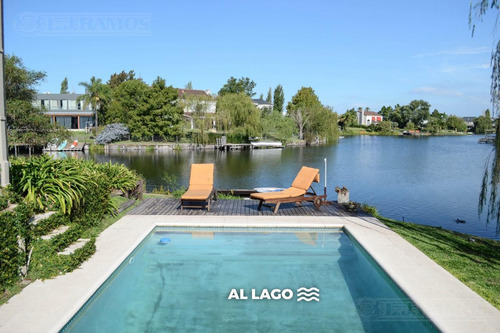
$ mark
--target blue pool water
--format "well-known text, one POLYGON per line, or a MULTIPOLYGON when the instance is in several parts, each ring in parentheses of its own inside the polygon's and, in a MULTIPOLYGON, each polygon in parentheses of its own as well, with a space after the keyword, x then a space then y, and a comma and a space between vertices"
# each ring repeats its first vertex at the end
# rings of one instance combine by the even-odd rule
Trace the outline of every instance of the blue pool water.
POLYGON ((250 332, 278 332, 282 331, 311 332, 431 332, 436 330, 365 252, 341 230, 297 229, 283 229, 270 231, 213 229, 178 230, 156 228, 125 261, 66 326, 63 332, 250 332), (298 288, 317 288, 299 296, 298 288))

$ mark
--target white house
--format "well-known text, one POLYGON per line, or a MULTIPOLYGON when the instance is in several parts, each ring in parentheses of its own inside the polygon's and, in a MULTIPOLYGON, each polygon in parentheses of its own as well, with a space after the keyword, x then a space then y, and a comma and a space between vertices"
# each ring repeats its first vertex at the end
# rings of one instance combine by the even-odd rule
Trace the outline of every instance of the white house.
POLYGON ((369 126, 369 125, 378 123, 382 121, 383 121, 383 116, 380 114, 376 112, 363 110, 359 110, 357 111, 358 123, 360 125, 364 125, 369 126))
POLYGON ((190 128, 194 130, 194 122, 192 116, 199 107, 206 113, 211 114, 216 114, 216 100, 211 97, 210 90, 206 90, 184 89, 178 88, 178 98, 183 102, 184 108, 184 116, 186 120, 190 122, 190 128))
POLYGON ((260 99, 252 99, 253 104, 259 109, 262 110, 266 109, 268 110, 272 110, 273 106, 273 104, 264 100, 259 98, 260 99))
POLYGON ((42 94, 37 94, 33 104, 37 107, 41 107, 45 112, 46 115, 50 117, 52 123, 58 123, 68 129, 73 130, 82 130, 93 126, 95 121, 95 114, 89 105, 87 108, 83 109, 83 101, 78 102, 77 98, 83 94, 61 94, 46 93, 42 94))

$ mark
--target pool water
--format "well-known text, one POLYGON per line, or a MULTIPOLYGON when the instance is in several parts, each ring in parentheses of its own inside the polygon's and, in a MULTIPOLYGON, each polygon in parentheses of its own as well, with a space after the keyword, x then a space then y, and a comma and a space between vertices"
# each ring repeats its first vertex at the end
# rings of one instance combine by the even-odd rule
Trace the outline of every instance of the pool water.
POLYGON ((269 231, 213 229, 195 229, 183 231, 173 229, 157 228, 136 249, 65 327, 63 332, 181 332, 185 331, 210 332, 278 332, 282 331, 307 332, 433 332, 435 328, 362 249, 341 230, 285 229, 269 231), (318 288, 299 295, 298 288, 318 288))

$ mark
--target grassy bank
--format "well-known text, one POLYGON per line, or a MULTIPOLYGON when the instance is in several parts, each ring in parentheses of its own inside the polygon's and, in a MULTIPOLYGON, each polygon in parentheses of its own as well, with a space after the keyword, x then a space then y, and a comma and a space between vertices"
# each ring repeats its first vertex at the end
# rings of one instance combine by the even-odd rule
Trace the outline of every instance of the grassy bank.
POLYGON ((427 226, 393 220, 377 215, 378 219, 412 244, 474 291, 500 310, 500 242, 442 229, 438 227, 427 226))

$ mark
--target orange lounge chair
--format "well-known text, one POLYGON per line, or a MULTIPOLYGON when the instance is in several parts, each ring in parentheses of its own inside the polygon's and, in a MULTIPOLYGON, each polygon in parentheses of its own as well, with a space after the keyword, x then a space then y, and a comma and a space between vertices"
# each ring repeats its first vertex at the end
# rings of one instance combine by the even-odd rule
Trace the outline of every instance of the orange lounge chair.
POLYGON ((319 169, 310 168, 310 167, 303 166, 293 182, 291 187, 282 191, 266 193, 252 193, 250 198, 260 200, 258 210, 260 210, 263 204, 276 204, 274 211, 274 215, 278 212, 280 204, 283 203, 310 201, 314 202, 314 206, 317 208, 321 207, 322 201, 326 199, 326 195, 317 195, 312 186, 312 182, 319 182, 319 169), (307 192, 310 188, 311 192, 307 192))
POLYGON ((181 196, 181 210, 185 207, 202 207, 206 206, 208 211, 210 211, 211 200, 215 194, 215 190, 213 185, 214 173, 214 164, 192 164, 191 166, 189 186, 188 190, 181 196))

